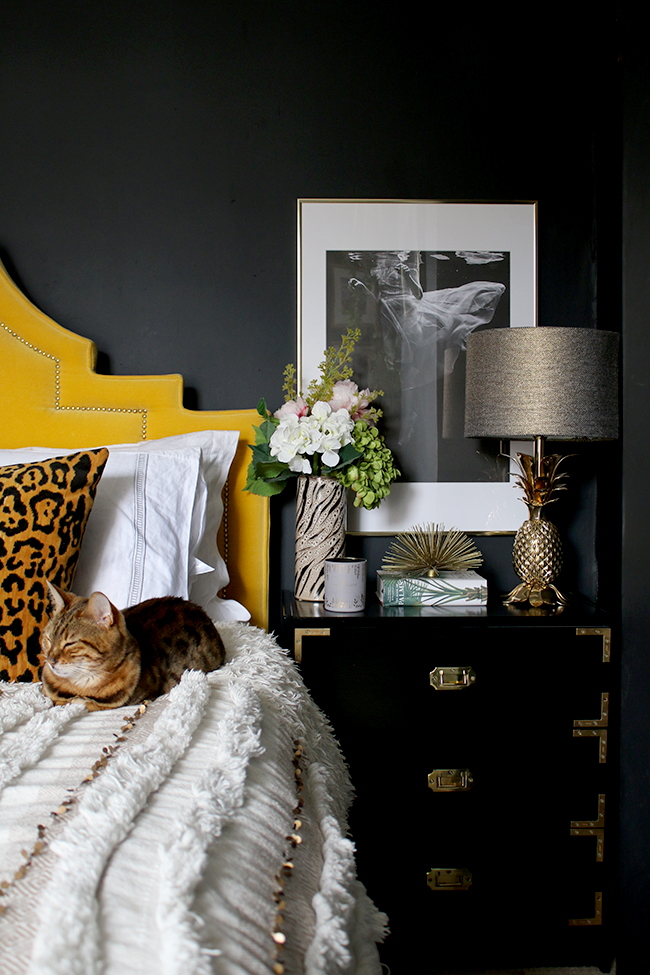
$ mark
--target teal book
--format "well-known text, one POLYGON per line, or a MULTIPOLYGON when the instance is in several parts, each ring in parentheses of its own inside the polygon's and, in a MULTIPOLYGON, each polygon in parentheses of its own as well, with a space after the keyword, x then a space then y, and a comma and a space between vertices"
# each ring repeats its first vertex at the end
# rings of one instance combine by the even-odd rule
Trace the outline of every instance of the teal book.
POLYGON ((433 578, 419 575, 389 572, 381 569, 377 574, 377 594, 380 601, 384 606, 482 606, 487 604, 487 581, 473 570, 459 571, 441 571, 439 575, 433 578))

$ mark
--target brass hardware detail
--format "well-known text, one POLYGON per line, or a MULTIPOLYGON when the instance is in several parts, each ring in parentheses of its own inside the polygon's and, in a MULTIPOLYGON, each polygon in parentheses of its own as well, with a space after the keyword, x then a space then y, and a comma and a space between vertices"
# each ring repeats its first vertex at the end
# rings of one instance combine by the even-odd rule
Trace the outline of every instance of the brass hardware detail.
POLYGON ((599 764, 605 764, 607 759, 607 729, 603 728, 595 728, 597 729, 573 730, 573 738, 600 738, 599 753, 599 764))
POLYGON ((586 828, 574 828, 572 827, 570 831, 570 836, 593 836, 596 840, 596 862, 602 862, 604 858, 604 829, 586 828))
POLYGON ((611 656, 611 628, 576 628, 576 636, 601 636, 603 643, 603 662, 610 662, 611 656))
POLYGON ((462 667, 457 667, 436 667, 430 674, 430 682, 435 690, 451 690, 464 689, 473 685, 476 680, 476 673, 470 666, 462 667))
POLYGON ((581 919, 573 919, 568 921, 569 926, 597 926, 602 925, 602 892, 595 892, 595 915, 593 918, 581 919))
POLYGON ((602 828, 605 826, 605 794, 599 794, 598 799, 598 808, 597 819, 593 820, 577 821, 571 821, 571 828, 581 829, 602 828))
POLYGON ((427 874, 427 884, 430 889, 435 890, 444 890, 453 891, 468 890, 472 883, 472 875, 470 871, 465 868, 444 869, 440 868, 432 868, 427 874))
POLYGON ((599 719, 592 719, 574 720, 573 725, 575 727, 600 727, 605 728, 608 726, 609 706, 609 693, 604 691, 601 695, 601 714, 599 719))
MULTIPOLYGON (((573 738, 599 738, 599 764, 605 764, 607 760, 607 750, 609 710, 609 692, 601 692, 600 718, 573 720, 573 738)), ((597 818, 593 820, 571 821, 570 835, 577 837, 584 836, 596 838, 596 861, 602 863, 604 856, 605 794, 599 794, 597 818)), ((611 660, 611 628, 576 628, 576 636, 602 636, 602 661, 608 664, 611 660)), ((594 926, 602 924, 602 893, 598 892, 595 896, 595 918, 569 920, 569 926, 594 926)))
POLYGON ((437 769, 431 772, 428 777, 428 787, 435 792, 458 792, 467 791, 472 788, 474 782, 473 777, 469 769, 451 769, 449 770, 437 769))
POLYGON ((597 818, 593 820, 571 821, 570 836, 593 836, 596 840, 596 860, 601 863, 604 858, 604 837, 605 815, 605 794, 599 794, 598 799, 598 807, 597 818))
POLYGON ((294 631, 294 655, 296 663, 300 664, 302 660, 302 641, 304 636, 330 636, 330 628, 319 627, 317 628, 296 628, 294 631))

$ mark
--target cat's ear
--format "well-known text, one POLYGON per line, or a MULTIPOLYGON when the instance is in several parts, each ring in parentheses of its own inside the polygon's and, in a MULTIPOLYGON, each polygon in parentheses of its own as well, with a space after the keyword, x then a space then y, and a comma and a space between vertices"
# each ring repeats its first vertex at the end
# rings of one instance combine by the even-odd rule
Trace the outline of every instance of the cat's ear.
POLYGON ((72 599, 72 594, 69 594, 60 589, 48 580, 46 580, 47 582, 51 615, 55 615, 61 612, 72 599))
POLYGON ((108 628, 113 625, 116 611, 106 596, 100 592, 95 592, 89 597, 86 609, 86 615, 90 616, 96 623, 106 628, 108 628))

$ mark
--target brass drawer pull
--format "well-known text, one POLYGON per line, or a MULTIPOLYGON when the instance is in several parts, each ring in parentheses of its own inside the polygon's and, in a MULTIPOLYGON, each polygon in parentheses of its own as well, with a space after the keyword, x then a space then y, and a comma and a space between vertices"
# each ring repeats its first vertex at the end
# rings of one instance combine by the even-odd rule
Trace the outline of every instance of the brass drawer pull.
POLYGON ((453 891, 468 890, 472 883, 472 875, 470 871, 465 868, 455 868, 451 869, 433 868, 427 874, 427 884, 430 889, 444 891, 453 891))
POLYGON ((476 680, 476 674, 472 667, 467 666, 463 667, 436 667, 430 674, 430 682, 435 690, 451 690, 464 689, 473 685, 476 680))
POLYGON ((435 792, 458 792, 467 791, 472 788, 474 782, 472 774, 469 769, 435 769, 428 775, 428 785, 431 790, 435 792))

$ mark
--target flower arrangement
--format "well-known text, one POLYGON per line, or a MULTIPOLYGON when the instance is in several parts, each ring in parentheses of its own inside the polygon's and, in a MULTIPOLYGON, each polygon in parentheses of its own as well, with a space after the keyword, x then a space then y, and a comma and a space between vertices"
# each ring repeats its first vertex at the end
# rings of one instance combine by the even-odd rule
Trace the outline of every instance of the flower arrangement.
POLYGON ((375 424, 382 414, 372 403, 382 392, 359 388, 352 380, 351 357, 361 332, 350 328, 343 337, 339 348, 329 347, 319 367, 319 377, 310 383, 306 396, 296 393, 296 368, 290 363, 284 373, 285 404, 272 415, 262 398, 256 408, 264 421, 256 429, 256 442, 251 447, 253 455, 249 466, 246 488, 253 493, 269 496, 280 493, 288 480, 301 474, 331 476, 354 492, 354 504, 369 509, 376 507, 388 494, 392 483, 399 474, 390 451, 375 424))

